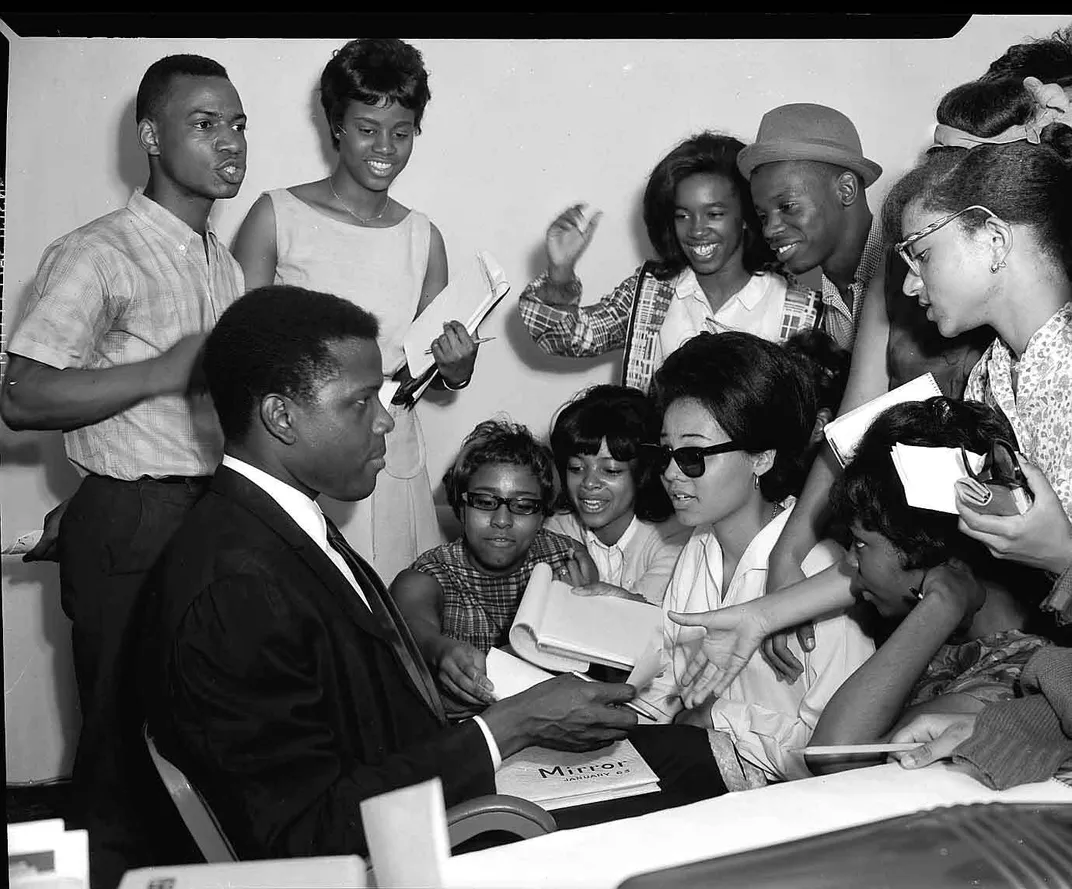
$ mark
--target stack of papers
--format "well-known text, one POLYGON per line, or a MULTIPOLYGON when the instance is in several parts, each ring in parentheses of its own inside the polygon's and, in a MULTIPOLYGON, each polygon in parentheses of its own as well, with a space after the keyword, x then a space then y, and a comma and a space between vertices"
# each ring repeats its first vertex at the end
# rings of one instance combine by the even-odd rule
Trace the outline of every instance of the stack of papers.
POLYGON ((568 584, 553 579, 551 567, 543 562, 534 568, 509 633, 510 644, 514 651, 527 661, 549 670, 586 672, 593 662, 629 671, 647 647, 653 632, 662 626, 662 613, 659 607, 648 603, 607 596, 576 596, 568 584))
POLYGON ((550 810, 655 792, 660 789, 657 777, 632 744, 626 739, 602 750, 586 753, 573 753, 538 747, 530 747, 506 759, 495 776, 497 793, 521 797, 550 810))

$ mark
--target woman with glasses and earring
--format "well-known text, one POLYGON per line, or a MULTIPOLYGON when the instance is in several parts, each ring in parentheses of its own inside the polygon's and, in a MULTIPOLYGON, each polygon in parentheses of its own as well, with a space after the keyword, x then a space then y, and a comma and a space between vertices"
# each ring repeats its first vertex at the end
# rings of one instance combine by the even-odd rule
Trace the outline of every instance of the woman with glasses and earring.
MULTIPOLYGON (((363 38, 348 42, 327 62, 320 79, 320 98, 337 161, 328 177, 264 193, 252 206, 235 239, 234 254, 243 268, 247 289, 279 282, 340 295, 377 316, 384 375, 404 382, 409 378, 401 341, 410 324, 438 295, 449 279, 443 236, 425 214, 394 201, 388 191, 409 162, 430 95, 427 73, 419 50, 394 38, 363 38)), ((352 546, 368 559, 387 583, 420 553, 441 540, 426 463, 425 443, 416 411, 392 405, 394 428, 387 438, 386 466, 371 497, 352 505, 321 496, 321 506, 335 520, 352 546)), ((439 373, 434 385, 453 390, 466 387, 473 372, 477 347, 461 322, 452 321, 430 345, 439 373)))
POLYGON ((525 426, 491 420, 481 423, 467 436, 453 465, 443 478, 449 504, 462 525, 461 538, 427 551, 397 577, 390 589, 421 651, 457 714, 485 707, 496 699, 484 668, 488 649, 508 644, 508 632, 533 569, 540 562, 548 563, 554 572, 563 571, 572 560, 587 557, 582 545, 542 527, 554 500, 554 457, 547 447, 537 442, 525 426))
MULTIPOLYGON (((907 266, 892 248, 873 278, 863 306, 853 359, 841 412, 847 412, 924 373, 932 372, 944 394, 956 399, 963 396, 966 379, 995 334, 988 326, 966 331, 951 338, 943 336, 917 304, 901 294, 907 266)), ((1025 125, 1033 125, 1050 112, 1048 98, 1041 98, 1024 87, 1025 79, 1033 75, 1047 85, 1052 97, 1054 89, 1072 93, 1072 27, 1047 37, 1013 45, 979 79, 955 87, 942 98, 936 113, 938 125, 930 155, 957 154, 964 146, 992 139, 995 143, 1026 134, 1025 125)), ((829 491, 840 470, 833 457, 817 460, 802 491, 797 508, 771 555, 772 591, 801 580, 796 564, 819 537, 828 514, 829 491)), ((883 207, 883 227, 890 243, 901 238, 903 203, 893 191, 883 207)), ((762 647, 771 664, 793 679, 800 667, 784 661, 784 634, 779 634, 762 647)), ((975 202, 969 200, 952 211, 975 202)))
MULTIPOLYGON (((1072 518, 1072 302, 1072 106, 1062 88, 1026 78, 1025 86, 1037 107, 1046 109, 1030 122, 989 139, 956 132, 942 133, 949 147, 933 154, 895 186, 905 237, 896 247, 909 268, 903 292, 919 303, 944 337, 985 326, 997 334, 969 376, 964 396, 1000 410, 1008 418, 1024 455, 1046 476, 1066 514, 1072 518)), ((1053 517, 1031 508, 1022 516, 984 516, 958 491, 963 530, 972 537, 989 533, 993 551, 1005 558, 1027 558, 1036 550, 1053 517)), ((1067 569, 1071 554, 1046 567, 1056 575, 1067 569)))
MULTIPOLYGON (((664 659, 667 670, 638 696, 669 719, 706 727, 724 778, 731 789, 741 789, 809 775, 798 749, 806 745, 828 699, 845 679, 875 651, 873 643, 844 611, 817 623, 815 647, 808 652, 796 649, 805 666, 803 679, 792 684, 779 681, 763 663, 747 666, 717 701, 683 712, 681 694, 687 668, 703 635, 670 620, 667 612, 709 612, 754 600, 764 595, 769 551, 793 507, 793 496, 802 481, 818 407, 814 385, 802 366, 785 348, 745 333, 700 334, 672 354, 656 374, 653 389, 664 412, 660 444, 648 446, 680 522, 694 529, 678 560, 664 602, 664 659)), ((842 553, 836 543, 823 540, 805 559, 801 568, 809 576, 838 561, 842 553)))

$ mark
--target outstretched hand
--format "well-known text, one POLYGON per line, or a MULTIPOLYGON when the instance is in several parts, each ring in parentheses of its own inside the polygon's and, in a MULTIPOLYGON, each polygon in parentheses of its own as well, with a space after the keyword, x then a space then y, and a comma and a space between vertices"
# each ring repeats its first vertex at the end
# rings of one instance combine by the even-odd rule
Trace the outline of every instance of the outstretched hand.
POLYGON ((740 673, 764 640, 766 632, 754 602, 701 613, 668 612, 670 619, 683 626, 703 627, 705 633, 699 649, 687 665, 681 683, 681 698, 687 708, 696 708, 708 699, 721 695, 740 673))
POLYGON ((445 691, 454 698, 466 705, 487 706, 495 701, 494 688, 486 673, 486 657, 484 653, 468 643, 448 638, 441 648, 435 661, 439 680, 445 691))

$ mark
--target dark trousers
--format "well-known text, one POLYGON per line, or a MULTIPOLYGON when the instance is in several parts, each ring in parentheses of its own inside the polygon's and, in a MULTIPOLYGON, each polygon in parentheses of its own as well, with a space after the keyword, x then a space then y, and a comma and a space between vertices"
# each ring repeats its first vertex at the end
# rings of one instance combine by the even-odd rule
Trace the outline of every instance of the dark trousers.
POLYGON ((695 726, 671 725, 638 726, 630 732, 629 739, 659 779, 661 789, 658 793, 645 794, 555 810, 553 814, 560 828, 572 828, 630 817, 689 804, 724 794, 727 790, 711 750, 706 730, 695 726))
POLYGON ((207 491, 208 479, 184 479, 123 481, 101 476, 87 476, 71 500, 60 525, 59 552, 62 609, 72 622, 73 658, 83 720, 72 775, 73 790, 89 837, 91 880, 94 889, 112 889, 126 869, 160 861, 162 853, 154 834, 149 834, 146 807, 164 803, 153 817, 171 820, 171 807, 151 769, 141 736, 142 716, 132 662, 145 577, 193 504, 207 491))

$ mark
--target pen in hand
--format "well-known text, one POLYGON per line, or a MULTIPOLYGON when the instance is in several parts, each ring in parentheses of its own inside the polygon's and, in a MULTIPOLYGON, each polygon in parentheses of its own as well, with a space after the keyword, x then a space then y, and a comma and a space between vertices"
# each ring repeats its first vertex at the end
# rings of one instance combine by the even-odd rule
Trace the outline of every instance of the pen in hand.
MULTIPOLYGON (((479 337, 473 340, 475 345, 480 345, 494 340, 496 337, 479 337)), ((431 348, 425 350, 424 354, 427 355, 433 354, 431 348)))
MULTIPOLYGON (((640 716, 650 719, 651 717, 642 710, 636 705, 629 701, 619 704, 631 710, 640 716)), ((576 671, 569 671, 569 674, 585 682, 595 682, 598 680, 576 671)))

